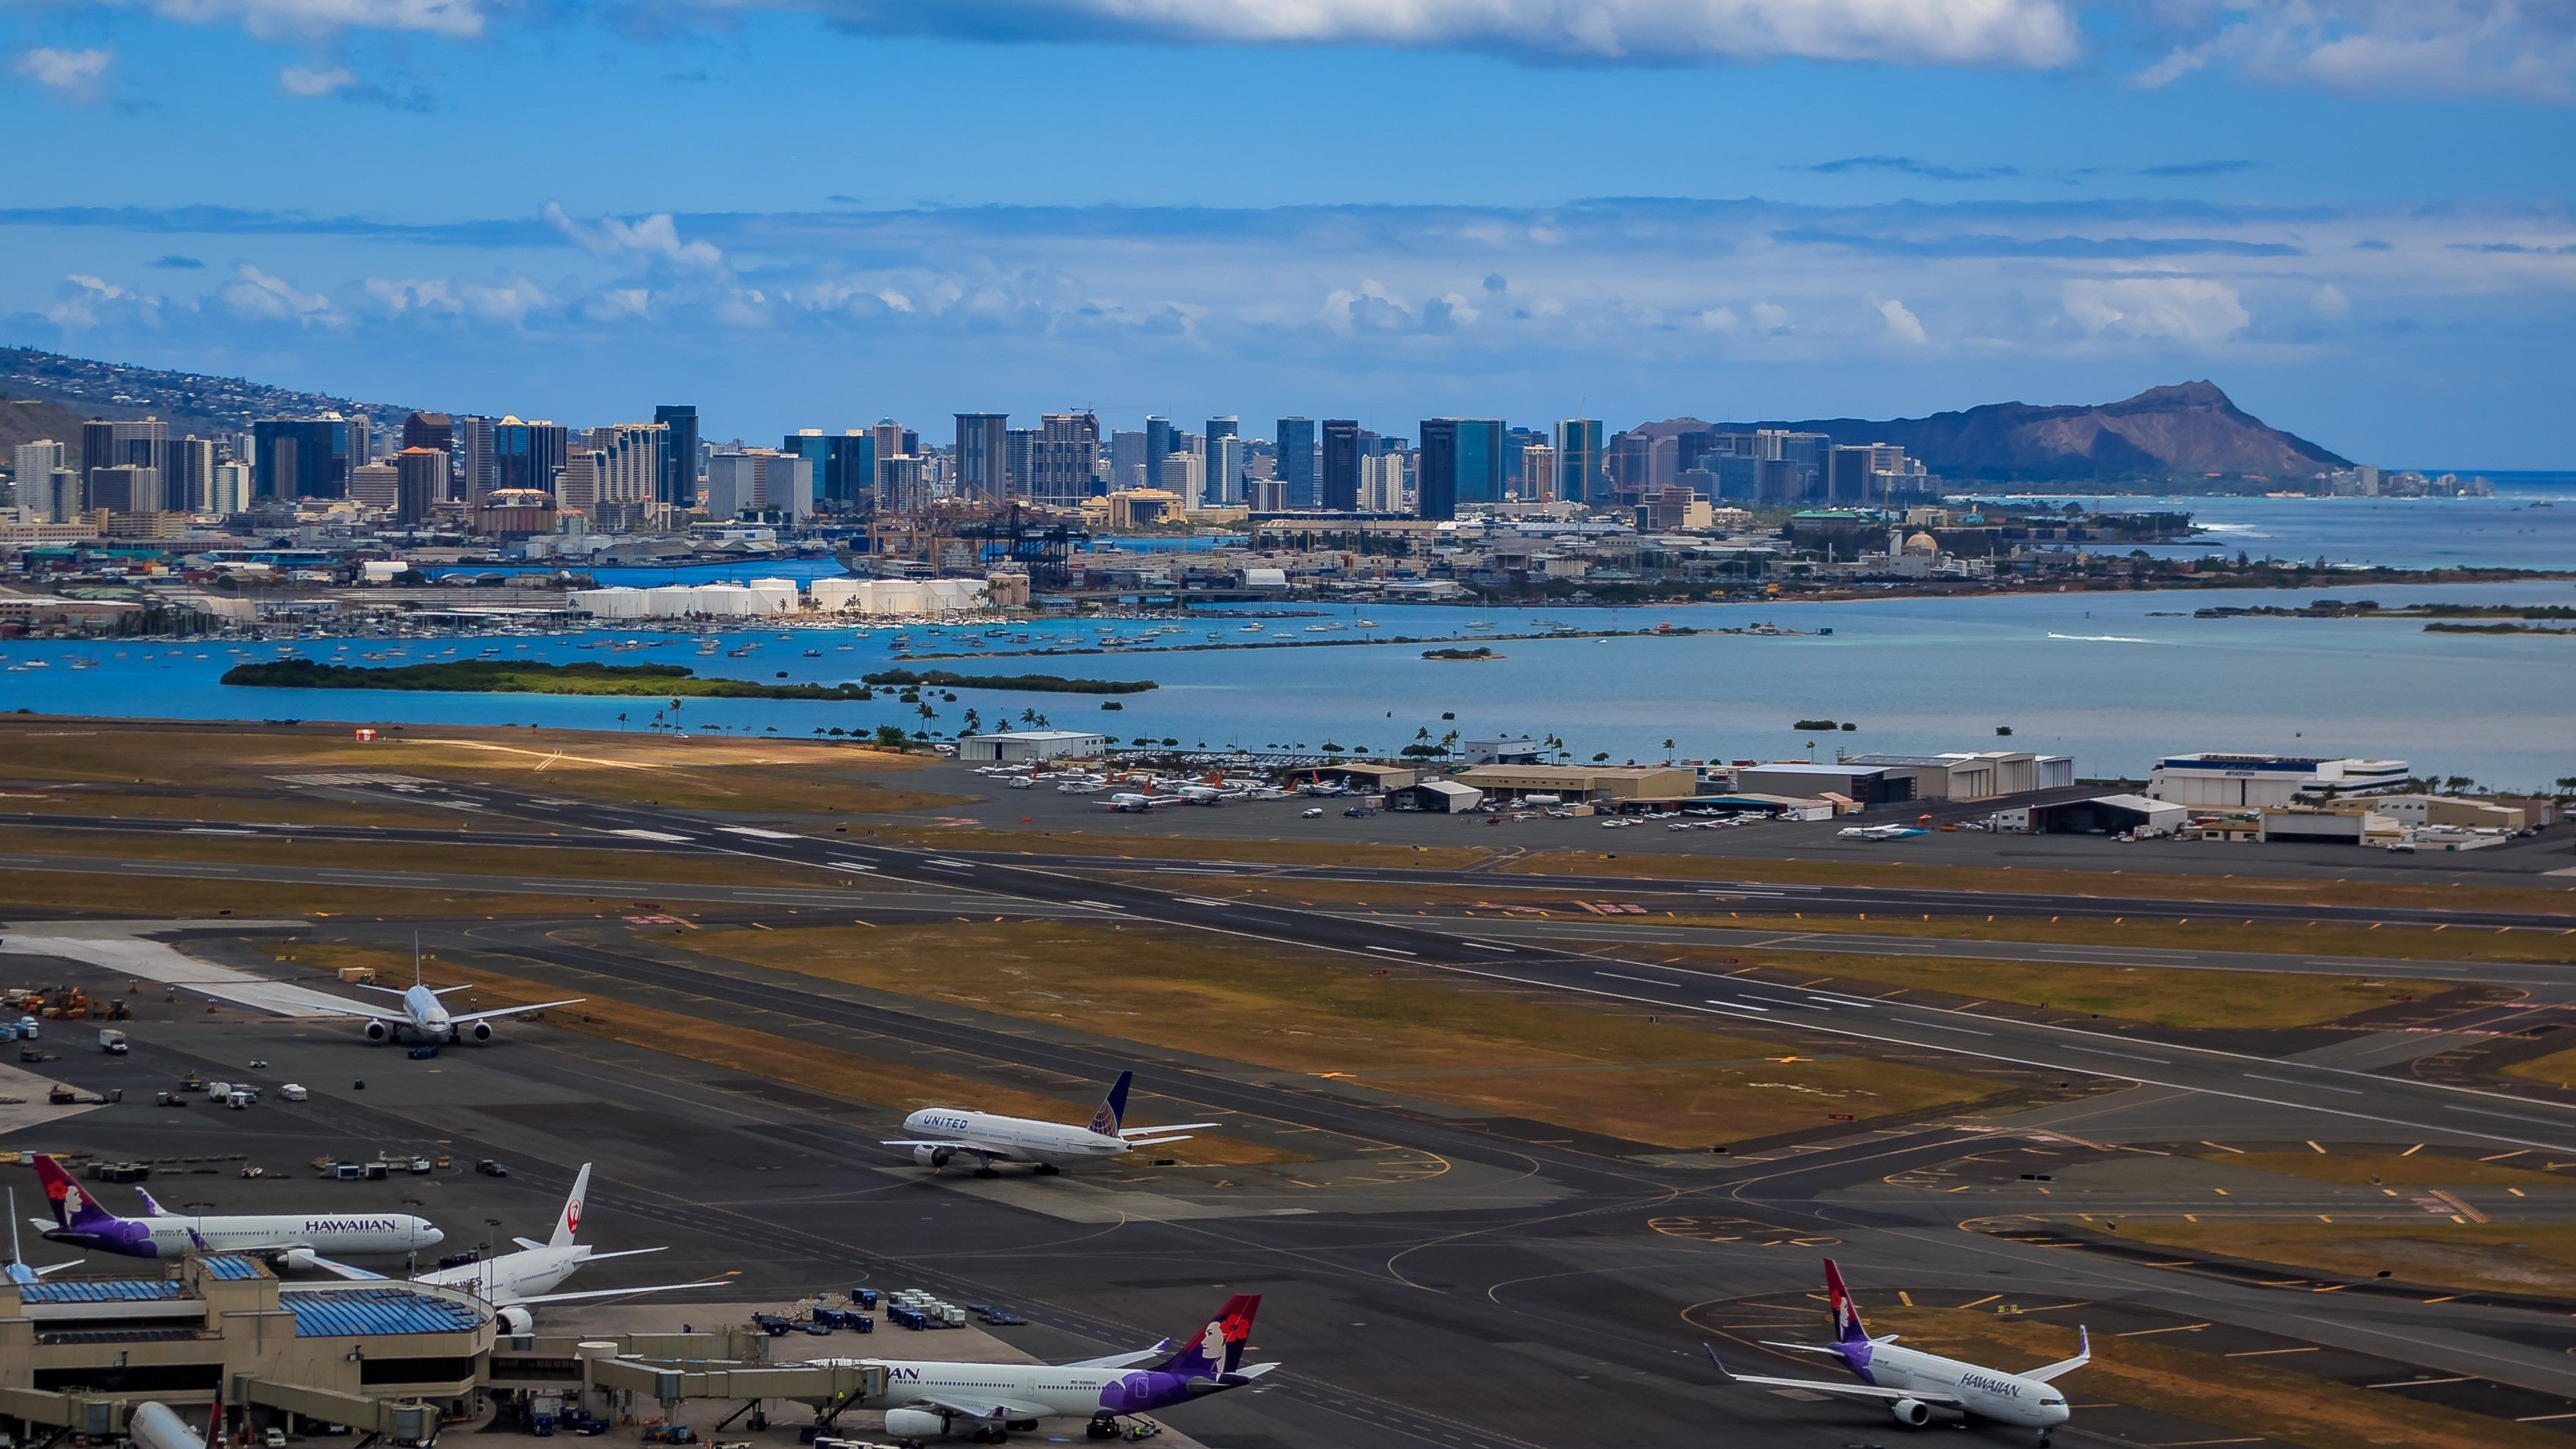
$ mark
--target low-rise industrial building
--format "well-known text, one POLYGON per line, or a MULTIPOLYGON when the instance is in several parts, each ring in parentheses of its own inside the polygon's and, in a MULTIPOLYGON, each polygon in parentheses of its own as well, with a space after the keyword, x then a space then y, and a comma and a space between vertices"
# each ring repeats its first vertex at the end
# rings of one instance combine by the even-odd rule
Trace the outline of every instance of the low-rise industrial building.
POLYGON ((2303 808, 2267 808, 2260 812, 2258 838, 2264 842, 2320 843, 2387 846, 2404 839, 2407 831, 2394 819, 2373 809, 2326 810, 2303 808))
POLYGON ((1447 780, 1422 781, 1387 793, 1387 807, 1392 810, 1431 813, 1461 813, 1474 810, 1483 800, 1483 793, 1474 787, 1447 780))
POLYGON ((1415 767, 1387 765, 1355 760, 1300 767, 1293 774, 1292 783, 1336 784, 1361 793, 1376 794, 1401 790, 1414 785, 1422 778, 1422 771, 1415 767))
POLYGON ((962 736, 957 743, 958 759, 972 763, 1028 763, 1061 758, 1098 758, 1108 753, 1109 737, 1098 733, 1073 731, 1033 730, 962 736))
POLYGON ((1472 767, 1453 776, 1454 782, 1474 788, 1497 800, 1514 801, 1537 795, 1553 796, 1565 802, 1583 801, 1600 804, 1682 801, 1696 797, 1697 772, 1689 766, 1643 766, 1495 764, 1472 767))
POLYGON ((2193 807, 2256 809, 2286 806, 2303 796, 2390 790, 2409 778, 2406 761, 2216 753, 2203 752, 2166 757, 2154 767, 2145 793, 2154 798, 2193 807))
POLYGON ((1859 754, 1838 758, 1838 765, 1883 768, 1913 780, 1913 799, 1969 802, 2073 786, 2073 758, 2020 751, 1955 751, 1920 755, 1892 754, 1859 754))
POLYGON ((2108 794, 2089 798, 2038 805, 1998 813, 1995 822, 2000 828, 2047 834, 2165 835, 2180 832, 2189 822, 2190 812, 2183 806, 2134 794, 2108 794))
POLYGON ((1830 793, 1848 798, 1859 808, 1908 803, 1916 798, 1914 775, 1908 771, 1847 761, 1823 764, 1790 761, 1737 767, 1733 773, 1737 791, 1799 796, 1815 796, 1830 793))
POLYGON ((2532 823, 2521 806, 2460 797, 2423 794, 2404 794, 2370 797, 2369 808, 2392 818, 2409 828, 2448 827, 2519 832, 2532 823))

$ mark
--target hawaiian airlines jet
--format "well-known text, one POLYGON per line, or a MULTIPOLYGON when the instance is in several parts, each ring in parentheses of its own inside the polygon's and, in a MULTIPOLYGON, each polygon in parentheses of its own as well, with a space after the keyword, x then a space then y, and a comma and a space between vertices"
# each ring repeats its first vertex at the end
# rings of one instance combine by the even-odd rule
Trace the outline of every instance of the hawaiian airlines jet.
POLYGON ((190 1216, 166 1213, 147 1191, 137 1190, 148 1216, 127 1219, 105 1209, 49 1155, 38 1153, 32 1159, 52 1210, 52 1225, 36 1220, 44 1238, 86 1250, 140 1258, 176 1259, 199 1254, 249 1254, 272 1258, 289 1267, 320 1267, 324 1254, 406 1254, 436 1246, 444 1235, 422 1218, 410 1215, 345 1213, 190 1216))
MULTIPOLYGON (((519 1237, 518 1250, 470 1263, 419 1273, 409 1281, 469 1291, 491 1305, 504 1333, 525 1334, 533 1328, 532 1308, 553 1303, 632 1296, 726 1285, 731 1275, 692 1282, 564 1293, 551 1291, 586 1263, 661 1252, 659 1247, 600 1253, 576 1239, 583 1216, 591 1164, 583 1164, 547 1243, 519 1237)), ((383 1276, 316 1256, 312 1264, 347 1278, 377 1280, 383 1276)))
POLYGON ((2039 1445, 2047 1446, 2053 1429, 2071 1417, 2067 1399, 2051 1382, 2089 1363, 2089 1334, 2079 1327, 2080 1352, 2072 1358, 2019 1373, 2006 1373, 1895 1345, 1896 1335, 1870 1337, 1833 1260, 1826 1259, 1825 1272, 1835 1329, 1835 1342, 1827 1346, 1765 1341, 1768 1346, 1839 1358, 1859 1382, 1821 1381, 1732 1374, 1709 1349, 1713 1364, 1729 1382, 1857 1397, 1883 1403, 1901 1425, 1923 1427, 1936 1409, 2003 1424, 2036 1428, 2039 1445))
POLYGON ((1189 1130, 1219 1125, 1205 1122, 1132 1129, 1122 1126, 1134 1073, 1122 1072, 1087 1127, 946 1108, 925 1108, 907 1116, 904 1128, 921 1136, 886 1142, 882 1145, 910 1147, 918 1164, 938 1170, 960 1154, 976 1158, 978 1177, 995 1177, 995 1162, 1031 1162, 1040 1175, 1054 1175, 1061 1165, 1123 1155, 1139 1147, 1158 1146, 1184 1140, 1189 1130))
POLYGON ((905 1443, 965 1431, 977 1443, 1004 1443, 1012 1430, 1033 1430, 1044 1417, 1087 1417, 1087 1438, 1117 1438, 1120 1417, 1149 1413, 1251 1383, 1278 1365, 1242 1363, 1260 1297, 1254 1294, 1234 1296, 1176 1353, 1167 1341, 1151 1349, 1063 1365, 931 1362, 884 1359, 816 1361, 823 1364, 882 1364, 889 1376, 883 1396, 862 1402, 859 1407, 885 1410, 885 1436, 905 1443))
POLYGON ((14 1192, 12 1187, 7 1194, 8 1213, 10 1220, 10 1254, 4 1269, 0 1269, 0 1277, 15 1285, 27 1286, 42 1282, 46 1276, 80 1260, 74 1259, 42 1268, 33 1267, 25 1262, 21 1248, 14 1192))

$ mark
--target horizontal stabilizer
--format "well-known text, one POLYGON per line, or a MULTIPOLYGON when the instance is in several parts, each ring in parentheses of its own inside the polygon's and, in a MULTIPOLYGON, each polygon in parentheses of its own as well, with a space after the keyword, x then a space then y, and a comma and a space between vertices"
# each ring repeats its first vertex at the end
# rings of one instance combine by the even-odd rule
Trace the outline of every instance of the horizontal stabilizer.
POLYGON ((1198 1129, 1212 1129, 1222 1124, 1212 1122, 1194 1122, 1190 1123, 1167 1124, 1151 1127, 1122 1128, 1117 1135, 1129 1138, 1134 1138, 1142 1135, 1186 1131, 1198 1129))
POLYGON ((733 1273, 714 1278, 690 1282, 538 1295, 515 1298, 507 1306, 529 1306, 578 1301, 594 1300, 708 1288, 732 1287, 733 1273))
POLYGON ((1125 1139, 1130 1147, 1142 1147, 1157 1146, 1191 1140, 1190 1133, 1175 1136, 1147 1138, 1131 1138, 1125 1139))
POLYGON ((1778 1341, 1762 1340, 1763 1346, 1807 1353, 1834 1356, 1839 1356, 1841 1351, 1833 1347, 1778 1341))
POLYGON ((1167 1354, 1173 1348, 1173 1340, 1166 1338, 1150 1348, 1069 1363, 1061 1366, 1067 1368, 1114 1370, 1130 1367, 1167 1354))

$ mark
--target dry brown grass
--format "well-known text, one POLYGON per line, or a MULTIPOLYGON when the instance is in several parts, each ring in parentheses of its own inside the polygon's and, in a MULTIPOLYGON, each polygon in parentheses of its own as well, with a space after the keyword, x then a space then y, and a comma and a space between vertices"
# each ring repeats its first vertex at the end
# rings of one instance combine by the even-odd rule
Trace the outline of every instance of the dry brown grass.
POLYGON ((15 866, 0 873, 0 920, 19 921, 90 915, 130 917, 346 918, 383 920, 607 915, 633 908, 633 901, 604 899, 596 905, 560 896, 481 894, 436 888, 342 887, 110 875, 15 866))
MULTIPOLYGON (((2105 1397, 2191 1422, 2317 1449, 2349 1449, 2356 1445, 2402 1446, 2406 1449, 2564 1449, 2564 1436, 2546 1428, 2477 1415, 2183 1346, 2173 1337, 2126 1337, 2097 1341, 2093 1363, 2062 1381, 2074 1401, 2105 1397)), ((1996 1366, 2032 1365, 2065 1357, 2074 1351, 2075 1334, 2054 1324, 1963 1309, 1881 1309, 1870 1313, 1872 1330, 1902 1332, 1908 1345, 1996 1366)))
POLYGON ((615 893, 627 882, 762 886, 801 885, 824 887, 841 878, 825 872, 764 868, 730 857, 683 856, 657 852, 518 845, 488 838, 457 845, 352 842, 347 840, 111 834, 0 826, 0 851, 138 861, 162 860, 343 870, 376 870, 483 875, 521 879, 596 881, 615 893))
POLYGON ((2576 1088, 2576 1047, 2571 1047, 2504 1066, 2501 1070, 2503 1075, 2545 1084, 2564 1089, 2576 1088))
POLYGON ((2234 901, 2507 910, 2564 913, 2576 924, 2576 886, 2453 886, 2385 880, 2343 881, 2234 874, 2182 874, 1990 865, 1910 865, 1894 861, 1841 861, 1558 851, 1527 855, 1497 867, 1505 873, 1606 875, 1687 881, 1724 880, 2024 893, 2056 893, 2112 899, 2128 897, 2209 901, 2218 906, 2234 901))
POLYGON ((2576 1290, 2576 1226, 2553 1224, 2454 1223, 2430 1217, 2398 1223, 2270 1222, 2209 1218, 2194 1223, 2122 1219, 2118 1235, 2168 1247, 2351 1279, 2370 1279, 2383 1270, 2406 1282, 2454 1290, 2559 1295, 2576 1290))
POLYGON ((1981 1001, 1998 1001, 2180 1028, 2288 1028, 2326 1023, 2425 993, 2421 983, 2279 973, 1983 961, 1954 957, 1882 956, 1644 946, 1627 949, 1629 958, 1681 964, 1757 966, 1811 978, 1828 977, 1981 1001))
POLYGON ((1525 997, 1399 974, 1372 975, 1343 961, 1152 928, 1025 922, 902 927, 708 932, 691 943, 699 951, 1178 1050, 1214 1053, 1273 1069, 1342 1077, 1409 1096, 1684 1148, 1824 1126, 1837 1111, 1864 1118, 1919 1112, 1984 1096, 1991 1088, 1973 1078, 1892 1062, 1808 1058, 1771 1039, 1711 1033, 1697 1025, 1649 1022, 1643 1013, 1573 1007, 1556 997, 1525 997))
POLYGON ((1605 917, 1605 921, 1624 924, 1693 925, 1735 929, 1882 935, 1944 940, 2001 940, 2038 943, 2397 959, 2555 963, 2576 962, 2576 926, 2567 931, 2481 927, 2444 930, 2333 925, 2305 926, 2217 918, 2189 919, 2070 917, 2059 920, 2010 916, 1924 916, 1701 913, 1605 917))
MULTIPOLYGON (((973 1103, 979 1110, 1065 1121, 1085 1121, 1096 1104, 1053 1098, 878 1057, 825 1047, 757 1030, 713 1023, 700 1017, 594 994, 577 1006, 546 1014, 547 1025, 754 1076, 898 1114, 924 1107, 973 1103)), ((435 961, 424 964, 423 977, 434 985, 474 984, 474 1009, 562 999, 563 992, 546 984, 483 969, 435 961)), ((334 943, 279 943, 278 954, 292 953, 299 964, 330 972, 344 966, 371 966, 387 981, 409 975, 409 959, 395 953, 334 943)), ((1173 1145, 1166 1153, 1187 1164, 1239 1166, 1303 1160, 1290 1153, 1209 1134, 1173 1145)))

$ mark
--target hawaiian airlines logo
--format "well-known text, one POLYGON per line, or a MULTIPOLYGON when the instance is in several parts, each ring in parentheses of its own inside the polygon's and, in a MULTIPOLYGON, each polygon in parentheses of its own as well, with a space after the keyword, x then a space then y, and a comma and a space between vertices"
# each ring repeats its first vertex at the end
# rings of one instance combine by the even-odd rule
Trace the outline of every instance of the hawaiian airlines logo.
POLYGON ((85 1208, 85 1196, 77 1185, 66 1179, 48 1185, 51 1194, 59 1204, 62 1214, 67 1218, 79 1215, 85 1208))

